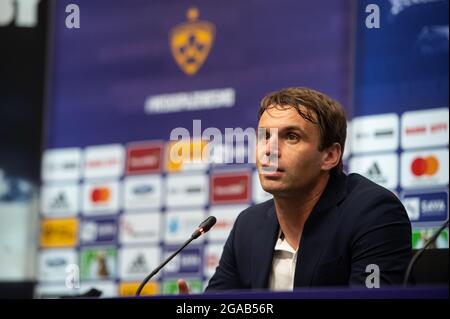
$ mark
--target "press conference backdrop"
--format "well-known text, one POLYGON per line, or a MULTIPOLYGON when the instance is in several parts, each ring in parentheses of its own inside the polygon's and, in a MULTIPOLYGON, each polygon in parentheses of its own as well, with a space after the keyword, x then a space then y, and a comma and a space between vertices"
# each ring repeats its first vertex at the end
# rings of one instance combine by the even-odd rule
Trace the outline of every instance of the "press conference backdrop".
MULTIPOLYGON (((448 1, 435 1, 418 5, 401 1, 380 1, 381 18, 379 30, 366 27, 366 3, 362 1, 356 6, 349 1, 182 1, 79 1, 80 29, 66 29, 66 6, 73 1, 58 1, 54 3, 45 145, 42 168, 41 227, 37 297, 48 297, 83 293, 92 286, 102 290, 105 296, 132 296, 142 279, 182 243, 206 216, 213 215, 219 220, 211 232, 194 242, 164 268, 143 290, 143 294, 172 294, 177 292, 176 279, 186 278, 194 292, 202 292, 219 261, 223 245, 237 215, 248 206, 272 198, 260 186, 248 144, 226 139, 225 133, 239 128, 249 133, 256 128, 259 101, 268 92, 288 86, 308 86, 324 92, 341 102, 349 115, 349 138, 345 155, 347 170, 362 174, 396 193, 404 202, 414 226, 413 245, 418 248, 434 228, 448 218, 448 1), (203 150, 205 143, 200 139, 214 132, 223 136, 207 164, 196 162, 195 148, 203 150), (194 161, 178 163, 170 158, 169 153, 177 153, 185 145, 194 161), (193 141, 177 144, 169 138, 175 128, 193 141), (245 163, 236 163, 242 154, 245 163)), ((447 230, 436 243, 440 247, 449 247, 447 230)))

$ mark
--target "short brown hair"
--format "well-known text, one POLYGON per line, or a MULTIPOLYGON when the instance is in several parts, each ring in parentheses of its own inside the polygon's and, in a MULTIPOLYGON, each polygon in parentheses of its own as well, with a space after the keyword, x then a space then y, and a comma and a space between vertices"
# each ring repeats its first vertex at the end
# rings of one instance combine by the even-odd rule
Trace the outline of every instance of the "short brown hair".
POLYGON ((314 124, 318 124, 320 135, 320 139, 319 152, 335 143, 339 143, 341 147, 342 153, 338 165, 331 170, 331 174, 339 174, 343 171, 342 155, 344 151, 346 136, 347 121, 345 112, 340 103, 336 101, 324 94, 308 88, 302 87, 292 87, 270 93, 263 98, 260 106, 258 119, 260 119, 263 113, 268 109, 277 106, 288 106, 296 108, 300 116, 314 124), (306 112, 301 110, 300 106, 306 107, 306 112), (317 121, 312 115, 315 114, 317 121))

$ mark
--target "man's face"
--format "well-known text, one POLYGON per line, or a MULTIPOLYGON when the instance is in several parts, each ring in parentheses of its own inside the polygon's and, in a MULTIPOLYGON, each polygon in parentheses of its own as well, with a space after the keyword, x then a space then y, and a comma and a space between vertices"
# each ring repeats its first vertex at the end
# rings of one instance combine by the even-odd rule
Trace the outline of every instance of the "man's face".
POLYGON ((310 189, 318 180, 321 174, 323 174, 322 165, 325 153, 318 150, 320 143, 320 135, 318 126, 302 118, 294 107, 273 107, 265 111, 261 116, 258 127, 266 129, 266 136, 257 144, 257 166, 262 187, 266 191, 275 195, 284 196, 295 196, 299 192, 310 189), (268 161, 273 156, 278 158, 278 168, 276 171, 270 166, 270 172, 265 173, 263 169, 274 164, 268 161), (277 136, 270 134, 270 128, 277 128, 277 136))

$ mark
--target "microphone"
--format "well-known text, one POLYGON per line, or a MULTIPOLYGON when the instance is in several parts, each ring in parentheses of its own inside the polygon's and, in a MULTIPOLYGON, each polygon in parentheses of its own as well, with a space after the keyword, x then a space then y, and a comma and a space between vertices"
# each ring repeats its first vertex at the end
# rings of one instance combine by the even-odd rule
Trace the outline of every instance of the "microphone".
POLYGON ((192 239, 196 239, 197 238, 203 234, 207 232, 213 227, 216 222, 216 218, 214 216, 210 216, 202 222, 198 227, 197 229, 191 236, 192 239))
POLYGON ((447 220, 436 232, 424 245, 422 249, 417 252, 413 257, 408 265, 406 273, 404 277, 403 285, 406 286, 408 285, 409 281, 413 268, 415 265, 417 261, 422 255, 429 245, 435 241, 438 237, 441 232, 449 225, 449 220, 447 220))
POLYGON ((176 251, 170 256, 160 265, 151 272, 142 282, 136 292, 135 296, 139 296, 146 283, 168 263, 172 259, 180 252, 191 242, 210 230, 216 222, 216 218, 214 216, 210 216, 204 220, 193 233, 189 239, 176 251))

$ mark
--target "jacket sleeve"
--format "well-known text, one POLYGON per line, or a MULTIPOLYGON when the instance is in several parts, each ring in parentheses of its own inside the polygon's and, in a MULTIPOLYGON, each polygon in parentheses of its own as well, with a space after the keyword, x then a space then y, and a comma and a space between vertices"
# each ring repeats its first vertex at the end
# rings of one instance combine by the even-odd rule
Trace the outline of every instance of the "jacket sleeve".
POLYGON ((207 292, 218 290, 235 290, 242 289, 242 285, 239 278, 234 247, 234 241, 236 229, 236 225, 238 222, 239 217, 235 223, 231 231, 225 244, 219 264, 214 274, 210 280, 208 285, 205 290, 207 292))
POLYGON ((411 226, 408 216, 405 209, 402 204, 394 194, 389 194, 383 193, 372 200, 368 200, 365 204, 364 214, 359 221, 355 221, 356 229, 351 244, 351 274, 349 280, 349 286, 373 286, 377 284, 377 272, 379 271, 378 282, 381 287, 388 285, 397 285, 401 284, 407 267, 412 255, 411 226))

